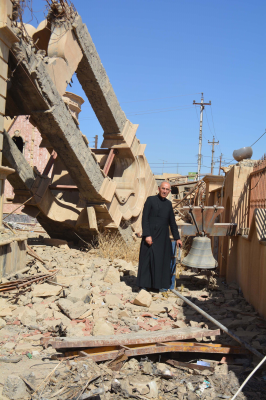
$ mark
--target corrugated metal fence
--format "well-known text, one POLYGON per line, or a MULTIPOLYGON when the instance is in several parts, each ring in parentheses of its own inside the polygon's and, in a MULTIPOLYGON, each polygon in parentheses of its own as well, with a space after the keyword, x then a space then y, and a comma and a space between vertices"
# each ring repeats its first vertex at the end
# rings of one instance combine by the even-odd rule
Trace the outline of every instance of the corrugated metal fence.
POLYGON ((250 175, 250 184, 249 189, 250 193, 249 202, 249 226, 250 228, 255 208, 261 208, 266 209, 266 160, 262 160, 258 165, 254 166, 254 170, 250 175))

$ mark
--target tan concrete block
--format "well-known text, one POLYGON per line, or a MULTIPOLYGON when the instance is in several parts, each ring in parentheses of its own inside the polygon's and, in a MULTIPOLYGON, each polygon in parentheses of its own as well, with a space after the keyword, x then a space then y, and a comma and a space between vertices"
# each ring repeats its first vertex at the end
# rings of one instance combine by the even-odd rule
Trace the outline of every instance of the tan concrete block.
POLYGON ((104 278, 104 282, 111 283, 111 284, 115 283, 120 282, 120 276, 119 271, 112 266, 110 266, 104 278))
POLYGON ((7 85, 7 84, 6 80, 1 77, 0 78, 0 95, 4 97, 6 97, 7 85))
POLYGON ((0 131, 0 151, 2 151, 3 147, 3 135, 0 131))
POLYGON ((8 64, 4 61, 1 58, 0 61, 0 76, 4 78, 5 79, 7 79, 8 68, 8 64))
POLYGON ((98 319, 95 323, 92 334, 93 336, 110 335, 114 335, 114 329, 111 323, 110 323, 106 321, 102 318, 103 319, 98 319))
POLYGON ((0 132, 3 132, 4 128, 4 116, 0 114, 0 132))
POLYGON ((152 301, 152 297, 150 293, 145 290, 141 290, 138 294, 134 300, 133 304, 145 307, 150 307, 152 301))
POLYGON ((34 288, 32 292, 32 296, 35 297, 43 297, 56 296, 61 292, 62 288, 57 286, 50 285, 46 283, 44 283, 44 284, 36 286, 34 288))
POLYGON ((6 25, 10 26, 10 19, 12 15, 13 6, 10 0, 1 0, 0 3, 0 8, 1 22, 1 26, 5 26, 6 25))
POLYGON ((5 0, 7 9, 7 15, 11 20, 12 16, 13 9, 13 5, 11 1, 11 0, 5 0))
POLYGON ((4 59, 5 62, 8 62, 9 50, 8 46, 3 42, 0 39, 0 57, 4 59))
POLYGON ((3 115, 5 115, 5 110, 6 102, 5 98, 4 98, 0 96, 0 113, 3 115))

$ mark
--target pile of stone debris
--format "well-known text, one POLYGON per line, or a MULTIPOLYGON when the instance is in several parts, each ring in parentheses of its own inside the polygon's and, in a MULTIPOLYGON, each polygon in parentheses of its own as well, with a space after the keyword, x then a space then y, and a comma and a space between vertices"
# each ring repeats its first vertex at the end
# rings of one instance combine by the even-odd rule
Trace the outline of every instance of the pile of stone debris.
MULTIPOLYGON (((23 274, 18 274, 10 277, 9 281, 22 279, 51 271, 57 271, 56 277, 43 283, 34 283, 20 291, 16 290, 1 292, 0 303, 0 367, 1 371, 0 388, 3 392, 2 398, 13 399, 25 398, 19 394, 15 397, 10 393, 17 388, 31 393, 32 398, 41 399, 86 399, 95 396, 102 399, 145 398, 211 399, 220 398, 230 398, 239 385, 238 380, 246 376, 253 367, 249 354, 230 361, 232 365, 220 363, 217 353, 210 365, 215 367, 212 374, 194 375, 196 370, 170 366, 158 362, 160 355, 132 358, 124 363, 120 371, 114 371, 108 367, 108 361, 98 365, 87 358, 81 358, 64 361, 44 383, 45 388, 33 395, 38 386, 46 376, 48 365, 54 367, 52 359, 57 351, 49 346, 45 349, 41 344, 41 339, 52 337, 76 337, 126 334, 140 331, 149 332, 168 330, 173 328, 196 327, 214 329, 215 327, 201 316, 173 294, 150 293, 143 291, 139 292, 136 283, 137 265, 118 259, 113 260, 100 258, 96 250, 82 251, 77 248, 71 248, 65 243, 45 239, 48 245, 36 240, 31 247, 39 260, 28 254, 28 265, 23 274)), ((192 301, 263 353, 266 353, 266 324, 246 302, 235 284, 227 286, 218 278, 184 270, 179 280, 180 288, 184 296, 189 296, 192 301)), ((265 388, 264 381, 260 379, 261 384, 256 383, 255 394, 251 399, 261 398, 265 388)), ((219 342, 227 345, 236 343, 223 334, 218 338, 219 342)), ((203 342, 215 341, 215 337, 210 338, 204 337, 203 342)), ((195 357, 190 354, 189 362, 195 357)), ((6 279, 2 278, 2 283, 6 283, 6 279)), ((167 354, 162 358, 167 361, 167 354)), ((247 386, 247 393, 251 386, 247 386)))
MULTIPOLYGON (((85 359, 69 360, 56 365, 46 377, 40 371, 40 365, 32 372, 28 371, 19 375, 9 375, 4 385, 3 396, 12 399, 36 399, 40 400, 57 399, 63 400, 72 399, 78 400, 92 399, 96 400, 119 399, 179 399, 196 400, 200 398, 208 400, 213 399, 230 399, 240 385, 233 371, 228 371, 227 365, 216 362, 210 362, 213 366, 211 371, 194 371, 187 368, 175 368, 163 362, 153 362, 147 358, 139 360, 133 358, 124 364, 120 371, 112 371, 107 363, 96 364, 93 360, 85 359)), ((240 395, 239 399, 244 399, 244 395, 240 395)))

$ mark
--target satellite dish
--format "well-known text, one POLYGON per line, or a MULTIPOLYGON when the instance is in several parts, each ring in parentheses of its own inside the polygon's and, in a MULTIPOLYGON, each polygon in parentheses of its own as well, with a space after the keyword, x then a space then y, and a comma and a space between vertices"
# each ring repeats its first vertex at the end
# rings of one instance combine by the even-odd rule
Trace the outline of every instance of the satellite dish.
POLYGON ((243 147, 239 149, 234 151, 233 154, 234 159, 237 161, 241 161, 245 159, 250 159, 252 157, 253 153, 253 151, 251 147, 243 147))

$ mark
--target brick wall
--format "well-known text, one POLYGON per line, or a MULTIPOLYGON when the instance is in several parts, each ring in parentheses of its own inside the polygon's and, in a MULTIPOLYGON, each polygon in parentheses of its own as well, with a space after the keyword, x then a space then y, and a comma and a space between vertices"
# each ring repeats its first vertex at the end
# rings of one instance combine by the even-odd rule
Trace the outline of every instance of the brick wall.
MULTIPOLYGON (((39 148, 42 139, 39 131, 29 122, 29 118, 26 116, 19 116, 14 123, 8 132, 12 138, 17 130, 22 138, 24 143, 23 153, 26 159, 33 169, 34 165, 38 170, 38 171, 42 173, 47 163, 50 156, 46 148, 39 148)), ((6 179, 5 185, 4 198, 4 202, 3 213, 9 213, 19 205, 11 203, 9 199, 11 199, 14 197, 14 193, 13 188, 10 183, 6 179)), ((20 214, 23 207, 16 212, 20 214)))

